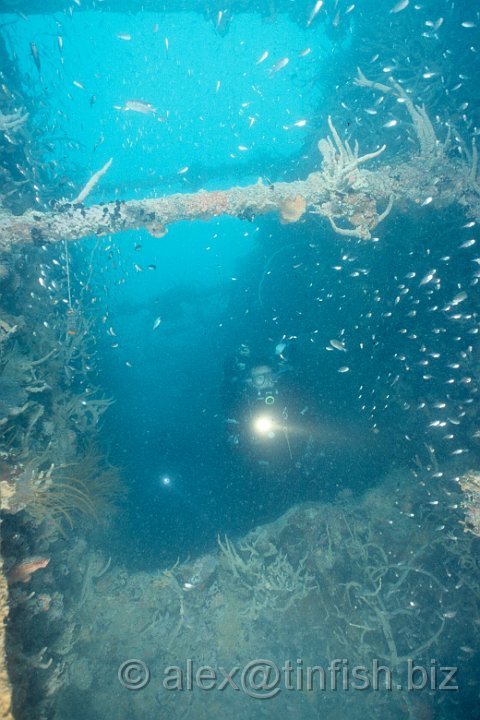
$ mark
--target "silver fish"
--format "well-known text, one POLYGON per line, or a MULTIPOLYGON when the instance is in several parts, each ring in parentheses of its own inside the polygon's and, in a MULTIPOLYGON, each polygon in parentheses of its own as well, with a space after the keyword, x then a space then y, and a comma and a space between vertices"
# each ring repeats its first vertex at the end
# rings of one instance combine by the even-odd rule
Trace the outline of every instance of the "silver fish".
POLYGON ((152 105, 150 103, 146 103, 142 101, 129 100, 125 104, 122 109, 125 111, 131 111, 140 113, 148 115, 152 113, 155 114, 157 109, 152 105))
POLYGON ((323 4, 323 0, 317 0, 313 8, 307 21, 307 27, 309 27, 320 10, 322 8, 323 4))
POLYGON ((285 67, 289 62, 289 58, 285 57, 278 61, 270 70, 270 77, 285 67))
POLYGON ((390 13, 395 14, 407 8, 409 4, 409 0, 400 0, 390 9, 390 13))
POLYGON ((40 79, 41 77, 41 70, 40 55, 36 43, 32 41, 30 44, 30 48, 33 59, 38 72, 40 79))

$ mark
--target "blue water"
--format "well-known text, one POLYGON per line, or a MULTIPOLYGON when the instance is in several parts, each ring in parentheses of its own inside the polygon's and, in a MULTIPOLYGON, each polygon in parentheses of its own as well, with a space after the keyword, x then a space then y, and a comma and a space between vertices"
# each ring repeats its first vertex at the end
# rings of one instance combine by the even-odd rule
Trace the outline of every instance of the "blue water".
MULTIPOLYGON (((127 525, 145 533, 135 551, 135 562, 146 562, 167 552, 173 556, 210 543, 218 531, 248 527, 289 507, 295 500, 318 496, 318 488, 290 480, 259 489, 250 442, 232 454, 225 441, 225 421, 235 399, 225 392, 225 366, 243 342, 251 344, 253 357, 275 360, 274 349, 284 334, 302 333, 304 346, 314 326, 301 327, 299 316, 273 319, 272 285, 290 251, 273 264, 266 279, 264 307, 258 307, 258 288, 263 266, 280 244, 305 243, 298 230, 286 230, 274 224, 218 219, 193 226, 179 223, 160 242, 141 230, 73 248, 73 262, 83 280, 91 274, 89 291, 79 294, 84 307, 95 298, 99 315, 108 314, 108 321, 98 328, 99 370, 102 389, 117 400, 107 433, 113 456, 126 470, 135 495, 127 525), (158 486, 158 476, 170 472, 181 487, 183 501, 158 486), (204 509, 185 528, 182 514, 200 506, 204 509), (112 350, 104 330, 113 325, 119 347, 112 350), (151 330, 157 316, 163 318, 160 328, 151 330)), ((224 39, 214 26, 193 13, 170 16, 146 12, 133 16, 79 11, 70 18, 63 14, 15 19, 10 33, 18 56, 18 69, 29 78, 32 103, 42 99, 35 118, 47 128, 41 140, 52 145, 48 158, 74 183, 81 184, 110 157, 114 158, 111 169, 89 197, 93 203, 115 197, 130 198, 255 182, 259 176, 275 180, 297 176, 299 163, 313 170, 319 159, 301 157, 316 124, 326 87, 317 79, 318 69, 351 44, 350 32, 336 47, 320 23, 306 30, 282 14, 270 25, 257 16, 239 15, 224 39), (157 108, 156 115, 119 110, 129 100, 141 100, 157 108), (271 77, 269 71, 286 52, 293 57, 287 69, 271 77), (33 36, 41 59, 41 84, 29 48, 33 36), (309 119, 305 127, 293 126, 301 119, 309 119), (267 47, 270 57, 257 65, 267 47), (305 58, 297 56, 308 47, 312 50, 305 58), (130 40, 118 39, 127 32, 130 40)), ((311 380, 298 378, 299 366, 287 382, 305 405, 312 396, 311 380)), ((297 287, 291 290, 296 303, 297 287)), ((309 261, 315 263, 315 248, 309 261)))
MULTIPOLYGON (((348 497, 352 507, 396 472, 410 492, 401 514, 427 518, 421 541, 434 547, 439 531, 459 534, 458 497, 431 488, 432 475, 451 479, 478 466, 478 226, 477 199, 440 206, 421 195, 412 203, 398 198, 391 214, 366 242, 334 233, 325 219, 310 212, 299 222, 284 226, 276 215, 244 218, 219 217, 171 225, 162 239, 140 230, 32 249, 32 263, 44 263, 45 286, 35 283, 33 302, 66 310, 66 264, 69 260, 72 309, 91 321, 95 350, 89 382, 114 401, 98 427, 98 445, 120 471, 128 492, 108 529, 94 533, 94 543, 128 573, 153 573, 214 551, 217 535, 239 538, 261 524, 271 522, 299 503, 320 503, 326 508, 348 497), (251 383, 252 371, 262 366, 272 373, 272 404, 280 419, 270 437, 255 426, 266 407, 251 383), (421 513, 415 506, 415 482, 421 486, 421 513)), ((91 191, 85 205, 249 185, 261 178, 266 185, 302 179, 322 166, 317 142, 328 135, 330 115, 342 140, 358 141, 363 154, 386 144, 388 149, 368 168, 400 164, 419 150, 404 103, 353 84, 357 66, 379 83, 395 76, 415 103, 424 103, 441 142, 451 133, 450 153, 468 166, 472 160, 472 139, 478 136, 479 11, 472 5, 443 0, 418 3, 326 1, 308 24, 315 2, 265 3, 246 12, 231 1, 229 9, 199 2, 201 12, 142 11, 138 2, 126 13, 78 0, 59 12, 36 13, 12 3, 1 7, 2 78, 30 114, 25 159, 39 165, 34 180, 17 196, 17 213, 29 207, 48 212, 58 201, 74 199, 91 176, 113 157, 112 165, 91 191), (34 64, 32 41, 41 65, 34 64)), ((464 650, 463 689, 450 703, 410 709, 405 717, 476 718, 477 627, 472 628, 472 649, 464 650)), ((471 614, 478 611, 478 537, 471 543, 471 614)), ((440 578, 446 572, 457 592, 449 562, 433 552, 430 560, 440 578)), ((455 182, 437 169, 439 185, 455 182)), ((422 589, 430 604, 434 596, 431 584, 422 589)), ((33 288, 36 265, 24 275, 33 288)), ((443 594, 435 615, 448 610, 443 594)), ((451 655, 454 642, 450 635, 444 647, 451 655)), ((459 611, 462 638, 468 624, 459 611)), ((386 716, 379 703, 375 717, 386 716)))

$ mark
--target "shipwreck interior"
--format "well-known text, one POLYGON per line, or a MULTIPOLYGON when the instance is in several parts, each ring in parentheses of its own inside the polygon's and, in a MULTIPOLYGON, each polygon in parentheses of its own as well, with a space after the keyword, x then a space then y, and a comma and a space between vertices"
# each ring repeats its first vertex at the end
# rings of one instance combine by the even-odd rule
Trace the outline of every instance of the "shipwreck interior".
POLYGON ((258 0, 3 0, 0 4, 0 536, 0 720, 103 718, 271 718, 338 718, 478 719, 480 574, 479 285, 480 174, 478 166, 479 18, 450 2, 377 2, 258 0), (252 684, 218 692, 166 683, 166 667, 250 668, 256 657, 279 668, 292 660, 297 687, 252 684), (345 687, 353 667, 370 668, 387 667, 381 686, 345 687), (343 688, 308 687, 298 681, 305 665, 326 668, 326 679, 343 678, 343 688), (453 667, 448 690, 438 686, 453 667))

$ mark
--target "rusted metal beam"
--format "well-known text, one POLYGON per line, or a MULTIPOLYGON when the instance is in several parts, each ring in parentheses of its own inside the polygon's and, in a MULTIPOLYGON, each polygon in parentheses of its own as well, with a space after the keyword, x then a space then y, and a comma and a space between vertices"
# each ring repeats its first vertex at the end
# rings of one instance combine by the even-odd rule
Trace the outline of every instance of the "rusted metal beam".
POLYGON ((54 243, 65 239, 73 240, 88 236, 102 236, 128 230, 144 228, 154 237, 161 237, 166 233, 168 225, 183 220, 207 220, 224 214, 246 220, 253 220, 256 216, 278 211, 284 223, 300 219, 307 207, 320 203, 325 194, 321 173, 313 173, 304 181, 264 185, 261 181, 254 185, 218 191, 175 194, 160 198, 111 202, 89 206, 79 202, 66 202, 59 204, 53 212, 30 211, 20 216, 7 213, 0 214, 0 249, 8 250, 10 245, 54 243))
MULTIPOLYGON (((154 237, 163 238, 169 225, 181 221, 207 220, 224 215, 252 221, 258 216, 277 211, 282 223, 295 223, 310 214, 326 219, 336 234, 368 240, 378 225, 383 222, 398 201, 422 208, 428 205, 430 209, 459 203, 464 207, 466 215, 478 221, 480 214, 480 184, 478 174, 478 155, 474 143, 471 163, 448 154, 448 138, 443 144, 439 142, 424 108, 419 108, 410 101, 407 108, 412 117, 419 142, 419 152, 406 162, 394 165, 382 165, 373 170, 364 169, 366 163, 377 162, 385 150, 385 145, 361 156, 357 143, 354 147, 340 137, 332 121, 329 117, 330 136, 319 141, 318 148, 322 157, 321 170, 309 174, 305 180, 266 184, 261 180, 253 185, 222 190, 172 194, 164 197, 135 200, 120 200, 88 206, 85 202, 87 196, 109 169, 112 159, 93 175, 74 201, 59 201, 52 211, 31 210, 17 217, 6 210, 0 211, 0 251, 7 252, 15 246, 33 244, 41 245, 91 236, 103 236, 129 230, 145 229, 154 237), (440 184, 437 178, 445 178, 440 184)), ((364 85, 368 82, 362 74, 360 80, 364 85)))

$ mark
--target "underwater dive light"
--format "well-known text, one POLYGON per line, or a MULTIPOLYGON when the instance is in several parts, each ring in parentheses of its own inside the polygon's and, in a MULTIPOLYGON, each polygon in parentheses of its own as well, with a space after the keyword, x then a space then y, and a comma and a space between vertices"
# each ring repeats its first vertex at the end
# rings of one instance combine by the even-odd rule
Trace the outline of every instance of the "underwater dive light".
POLYGON ((254 419, 253 426, 256 432, 263 434, 268 434, 273 432, 275 425, 273 420, 268 416, 264 415, 260 415, 254 419))

